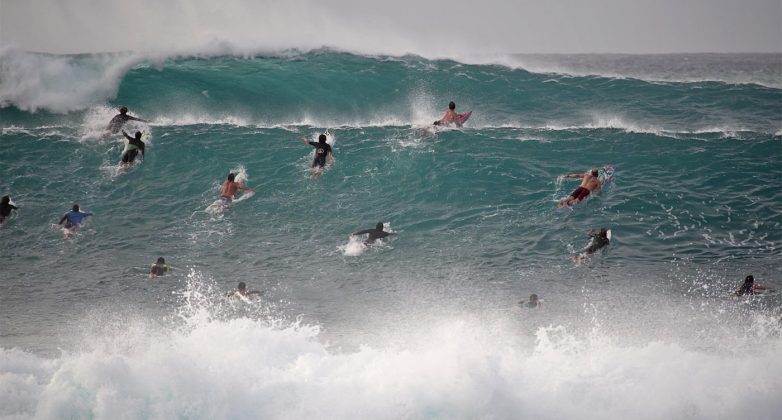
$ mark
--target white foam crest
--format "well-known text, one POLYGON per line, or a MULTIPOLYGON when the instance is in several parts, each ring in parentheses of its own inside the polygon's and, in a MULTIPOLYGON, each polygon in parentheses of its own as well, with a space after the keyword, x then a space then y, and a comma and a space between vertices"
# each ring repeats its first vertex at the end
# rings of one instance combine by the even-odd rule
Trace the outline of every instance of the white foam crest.
POLYGON ((115 97, 122 77, 133 66, 141 61, 142 57, 137 54, 104 54, 84 56, 60 56, 31 53, 8 47, 3 47, 0 52, 0 106, 14 105, 22 110, 33 111, 44 109, 59 113, 80 110, 115 97))
POLYGON ((417 418, 433 416, 448 418, 524 418, 647 419, 687 417, 702 418, 770 418, 782 411, 782 402, 775 396, 782 383, 782 365, 779 340, 755 346, 751 352, 710 353, 681 347, 675 343, 653 342, 633 346, 613 344, 606 336, 576 337, 562 327, 539 328, 533 347, 507 339, 507 332, 493 330, 475 319, 450 319, 412 331, 407 345, 382 348, 363 347, 353 352, 339 352, 318 341, 319 327, 296 324, 276 327, 247 318, 218 320, 211 316, 190 317, 188 329, 173 331, 160 330, 156 323, 132 322, 111 334, 92 337, 84 349, 49 360, 20 351, 0 348, 0 390, 0 417, 13 418, 262 418, 417 418))

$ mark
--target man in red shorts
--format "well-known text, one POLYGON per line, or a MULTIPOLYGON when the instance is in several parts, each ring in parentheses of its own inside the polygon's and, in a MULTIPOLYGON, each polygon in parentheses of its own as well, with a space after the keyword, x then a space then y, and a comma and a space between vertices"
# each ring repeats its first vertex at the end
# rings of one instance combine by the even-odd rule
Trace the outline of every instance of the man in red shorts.
POLYGON ((568 178, 581 178, 582 180, 580 186, 569 196, 559 202, 557 207, 562 207, 568 205, 572 205, 581 201, 587 197, 593 191, 599 190, 602 187, 598 177, 599 173, 597 169, 592 169, 590 173, 582 174, 568 174, 563 177, 568 178))

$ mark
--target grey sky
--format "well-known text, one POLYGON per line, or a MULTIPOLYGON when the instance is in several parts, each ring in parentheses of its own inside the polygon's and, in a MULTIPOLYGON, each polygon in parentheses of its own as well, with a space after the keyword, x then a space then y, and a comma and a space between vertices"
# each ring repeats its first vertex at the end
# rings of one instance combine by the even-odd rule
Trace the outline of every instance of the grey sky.
POLYGON ((123 2, 91 0, 0 0, 0 46, 14 45, 26 50, 62 53, 115 51, 203 51, 204 45, 214 49, 229 47, 242 51, 329 46, 355 51, 393 54, 414 53, 445 56, 461 53, 578 53, 782 52, 782 0, 652 0, 644 2, 628 0, 513 0, 451 1, 399 0, 392 2, 345 0, 268 0, 264 1, 142 0, 123 2))

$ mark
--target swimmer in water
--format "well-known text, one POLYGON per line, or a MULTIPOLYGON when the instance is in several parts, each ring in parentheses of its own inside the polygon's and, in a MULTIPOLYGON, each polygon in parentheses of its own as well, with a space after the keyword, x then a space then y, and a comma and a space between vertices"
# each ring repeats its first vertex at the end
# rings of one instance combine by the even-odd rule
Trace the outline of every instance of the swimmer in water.
POLYGON ((588 174, 568 174, 563 177, 566 178, 579 178, 582 180, 580 186, 569 196, 559 202, 557 207, 562 207, 572 205, 580 202, 590 195, 594 191, 601 189, 601 183, 598 177, 599 173, 598 169, 592 169, 588 174))
POLYGON ((19 210, 15 205, 10 204, 10 196, 7 195, 2 197, 2 199, 0 202, 0 224, 4 223, 6 219, 10 216, 12 210, 19 210))
POLYGON ((542 300, 539 300, 538 295, 533 293, 534 294, 531 294, 528 301, 523 300, 519 302, 519 305, 529 308, 539 308, 541 304, 542 300))
POLYGON ((152 264, 149 274, 149 279, 153 279, 157 277, 157 276, 161 276, 170 271, 170 267, 165 261, 164 257, 159 257, 156 262, 157 263, 152 264))
POLYGON ((228 293, 227 298, 234 298, 245 297, 251 295, 258 294, 259 296, 262 292, 255 290, 247 290, 245 282, 239 282, 236 290, 232 291, 233 292, 228 293))
POLYGON ((368 238, 364 242, 365 245, 369 245, 375 242, 376 240, 381 239, 396 233, 391 232, 387 232, 383 230, 384 226, 382 222, 381 223, 377 223, 375 229, 368 229, 357 232, 352 235, 361 235, 368 234, 368 238))
POLYGON ((91 216, 95 213, 89 212, 84 212, 80 211, 78 204, 74 204, 71 211, 65 213, 58 223, 58 225, 63 225, 63 232, 66 239, 73 236, 75 231, 83 222, 85 218, 91 216))
POLYGON ((577 262, 582 261, 599 250, 610 244, 610 240, 608 236, 608 229, 602 228, 598 231, 591 230, 587 233, 591 237, 589 245, 583 250, 581 254, 571 257, 572 260, 577 262))
POLYGON ((238 190, 244 190, 255 191, 255 189, 246 186, 240 183, 235 181, 235 174, 229 173, 227 178, 222 187, 220 198, 222 205, 226 206, 231 204, 233 199, 238 190))
POLYGON ((128 115, 128 107, 122 106, 119 110, 120 113, 113 117, 106 129, 107 133, 112 134, 117 133, 127 121, 133 120, 143 122, 149 122, 146 120, 142 119, 128 115))
POLYGON ((327 136, 324 134, 320 134, 317 143, 310 141, 305 137, 302 137, 303 142, 312 146, 315 147, 315 156, 311 165, 311 175, 312 179, 317 179, 321 174, 327 162, 329 163, 333 162, 333 152, 331 147, 327 142, 327 136))
POLYGON ((141 153, 141 157, 144 158, 145 154, 145 143, 141 140, 142 134, 139 130, 135 133, 135 137, 132 137, 122 129, 122 133, 128 141, 125 151, 122 156, 121 163, 124 165, 129 165, 133 163, 138 155, 139 151, 141 153))

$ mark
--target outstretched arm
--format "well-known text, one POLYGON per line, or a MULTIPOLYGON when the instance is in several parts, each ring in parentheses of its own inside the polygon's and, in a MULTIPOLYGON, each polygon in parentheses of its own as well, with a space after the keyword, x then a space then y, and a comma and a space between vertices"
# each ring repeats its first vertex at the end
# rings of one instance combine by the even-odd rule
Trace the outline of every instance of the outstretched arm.
POLYGON ((58 223, 58 225, 60 225, 67 220, 67 214, 63 215, 63 216, 58 223))
POLYGON ((130 140, 134 140, 135 138, 130 136, 125 130, 121 130, 122 134, 124 135, 126 139, 130 140))
POLYGON ((242 184, 236 183, 237 188, 243 190, 249 190, 254 192, 255 190, 255 189, 248 187, 242 184))
POLYGON ((567 174, 563 177, 568 178, 584 178, 585 176, 585 174, 571 173, 572 174, 567 174))
POLYGON ((305 136, 301 137, 302 141, 306 144, 310 144, 310 142, 307 137, 303 137, 305 136))
POLYGON ((352 235, 358 235, 369 234, 369 233, 374 231, 374 229, 367 229, 355 233, 352 235))
POLYGON ((150 121, 146 120, 139 118, 131 116, 128 116, 128 119, 143 122, 148 122, 150 121))

